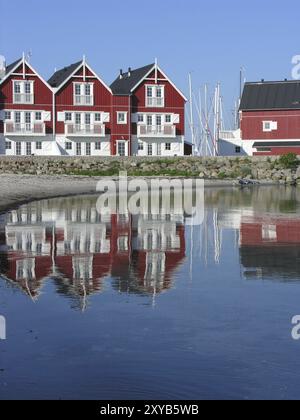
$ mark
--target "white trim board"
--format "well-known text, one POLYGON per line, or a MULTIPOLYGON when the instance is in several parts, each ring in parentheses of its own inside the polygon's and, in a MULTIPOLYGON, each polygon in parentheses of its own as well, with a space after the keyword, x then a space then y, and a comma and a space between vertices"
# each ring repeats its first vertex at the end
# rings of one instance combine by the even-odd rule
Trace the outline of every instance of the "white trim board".
POLYGON ((182 92, 176 86, 171 80, 161 69, 158 65, 154 64, 153 66, 145 76, 131 89, 131 93, 133 93, 144 81, 148 79, 150 74, 155 70, 158 70, 173 87, 182 97, 187 103, 188 100, 182 92))

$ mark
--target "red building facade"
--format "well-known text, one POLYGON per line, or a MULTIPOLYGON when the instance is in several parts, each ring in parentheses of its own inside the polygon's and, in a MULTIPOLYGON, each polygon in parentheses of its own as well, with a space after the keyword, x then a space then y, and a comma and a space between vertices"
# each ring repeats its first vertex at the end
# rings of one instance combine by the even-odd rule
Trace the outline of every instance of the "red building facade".
POLYGON ((248 154, 261 155, 281 155, 286 153, 293 152, 300 155, 300 81, 285 81, 281 82, 268 82, 262 81, 258 83, 247 83, 245 86, 240 108, 241 136, 243 147, 248 154))
POLYGON ((122 72, 109 88, 87 63, 85 59, 59 70, 46 82, 36 73, 24 57, 7 67, 2 59, 0 63, 0 153, 10 155, 47 155, 92 156, 179 156, 184 155, 185 109, 186 98, 157 65, 153 64, 135 70, 129 69, 127 73, 122 72))

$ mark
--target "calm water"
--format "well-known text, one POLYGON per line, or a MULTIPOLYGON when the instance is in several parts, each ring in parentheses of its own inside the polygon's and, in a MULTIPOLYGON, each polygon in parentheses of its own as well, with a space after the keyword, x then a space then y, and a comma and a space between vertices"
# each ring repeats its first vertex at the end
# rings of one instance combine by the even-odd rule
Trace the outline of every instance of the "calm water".
POLYGON ((95 209, 96 197, 84 197, 48 200, 23 206, 0 217, 0 314, 7 318, 7 341, 0 341, 0 398, 109 399, 246 399, 260 398, 300 398, 300 343, 291 339, 291 318, 300 312, 300 190, 290 188, 260 188, 247 190, 213 189, 206 191, 205 223, 199 227, 189 227, 183 213, 164 218, 146 216, 115 215, 100 218, 95 209))

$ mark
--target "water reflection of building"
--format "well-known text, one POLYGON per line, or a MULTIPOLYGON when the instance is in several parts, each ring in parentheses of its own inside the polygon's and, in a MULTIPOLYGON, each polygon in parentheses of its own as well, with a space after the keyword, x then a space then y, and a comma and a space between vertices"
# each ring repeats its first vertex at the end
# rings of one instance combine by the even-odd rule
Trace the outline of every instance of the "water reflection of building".
POLYGON ((76 298, 81 307, 85 307, 88 295, 102 291, 105 278, 111 276, 113 287, 122 292, 129 292, 143 294, 156 294, 168 289, 171 285, 172 273, 183 261, 185 254, 185 246, 183 216, 160 217, 120 215, 102 216, 96 210, 96 198, 85 197, 80 199, 71 198, 45 201, 24 206, 9 213, 5 222, 5 231, 0 232, 1 248, 1 272, 9 281, 18 286, 32 298, 37 299, 46 280, 52 277, 58 293, 76 298))
POLYGON ((300 218, 294 217, 275 216, 269 215, 264 217, 259 215, 255 215, 251 218, 248 218, 242 221, 241 227, 240 244, 240 249, 241 263, 244 269, 245 276, 250 278, 254 277, 265 278, 286 279, 299 279, 300 271, 300 218))

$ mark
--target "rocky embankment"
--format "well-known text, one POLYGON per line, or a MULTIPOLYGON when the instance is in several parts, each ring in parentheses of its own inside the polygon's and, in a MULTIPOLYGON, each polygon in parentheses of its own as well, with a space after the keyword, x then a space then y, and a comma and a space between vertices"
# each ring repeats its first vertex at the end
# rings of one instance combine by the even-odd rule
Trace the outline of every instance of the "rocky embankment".
POLYGON ((117 176, 120 171, 127 171, 128 176, 145 176, 198 177, 210 180, 223 180, 250 179, 261 181, 270 181, 282 184, 300 184, 300 163, 296 158, 290 156, 289 158, 261 157, 230 158, 226 157, 210 158, 194 158, 190 157, 178 158, 141 158, 133 157, 127 158, 67 157, 0 157, 0 174, 18 174, 44 176, 60 175, 95 176, 117 176))

